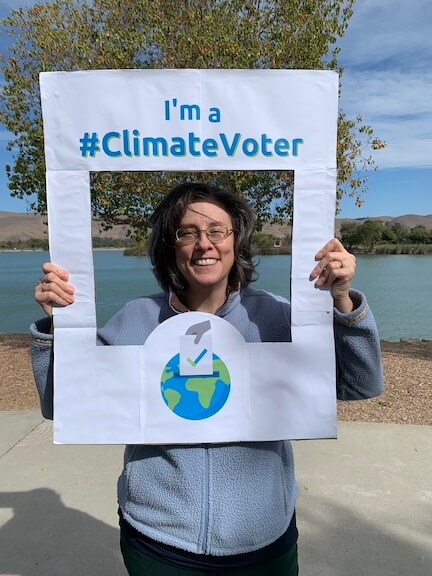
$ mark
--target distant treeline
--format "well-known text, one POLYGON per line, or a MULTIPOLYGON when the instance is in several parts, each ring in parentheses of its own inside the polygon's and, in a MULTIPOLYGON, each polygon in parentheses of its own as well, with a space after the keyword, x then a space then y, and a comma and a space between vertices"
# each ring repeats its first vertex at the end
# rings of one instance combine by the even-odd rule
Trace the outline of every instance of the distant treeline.
POLYGON ((342 224, 340 232, 341 241, 348 250, 361 252, 383 254, 432 254, 432 229, 428 229, 422 225, 418 225, 412 228, 408 228, 398 223, 390 225, 386 225, 382 220, 367 220, 361 223, 351 222, 342 224))
MULTIPOLYGON (((42 250, 47 251, 49 248, 48 239, 37 239, 33 239, 14 241, 4 241, 0 242, 0 250, 42 250)), ((93 237, 92 242, 93 244, 93 248, 122 248, 135 245, 135 241, 129 238, 125 239, 104 238, 98 237, 93 237)))
MULTIPOLYGON (((399 223, 387 226, 382 220, 367 220, 361 223, 351 222, 342 224, 340 232, 340 238, 345 247, 354 252, 358 252, 382 254, 432 254, 432 230, 420 225, 410 228, 404 226, 399 223)), ((278 238, 270 234, 260 233, 252 234, 252 250, 255 255, 291 254, 291 237, 278 238)))

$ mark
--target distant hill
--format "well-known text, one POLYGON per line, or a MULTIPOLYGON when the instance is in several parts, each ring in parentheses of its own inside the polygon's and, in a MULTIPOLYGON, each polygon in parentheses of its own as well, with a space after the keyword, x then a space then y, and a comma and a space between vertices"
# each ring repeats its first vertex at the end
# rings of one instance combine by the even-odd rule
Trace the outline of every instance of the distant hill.
POLYGON ((344 223, 352 222, 361 224, 367 220, 380 220, 390 227, 398 223, 409 229, 413 228, 418 225, 421 225, 428 229, 432 229, 432 214, 428 215, 420 215, 409 214, 396 217, 384 216, 358 219, 338 218, 336 220, 336 233, 339 233, 341 225, 344 223))
MULTIPOLYGON (((47 217, 38 214, 28 213, 0 212, 0 242, 14 241, 36 239, 47 239, 47 217)), ((92 222, 92 236, 97 237, 106 238, 123 239, 127 237, 127 231, 128 227, 123 225, 118 225, 107 231, 101 231, 99 222, 92 222)))
MULTIPOLYGON (((41 239, 47 238, 47 230, 46 217, 36 214, 28 213, 0 212, 0 242, 25 240, 29 240, 34 238, 41 239)), ((404 216, 393 217, 385 216, 372 218, 372 219, 381 220, 390 226, 398 222, 409 229, 417 225, 423 225, 428 229, 432 229, 432 214, 424 216, 409 214, 404 216)), ((127 237, 127 231, 128 227, 124 225, 118 225, 107 231, 101 231, 100 226, 97 221, 92 223, 92 236, 97 237, 106 238, 123 239, 127 237)), ((279 237, 284 237, 290 232, 290 225, 271 225, 267 224, 263 226, 263 232, 279 237)), ((366 218, 358 219, 336 218, 336 233, 339 233, 341 225, 346 222, 354 222, 361 223, 368 219, 366 218)))

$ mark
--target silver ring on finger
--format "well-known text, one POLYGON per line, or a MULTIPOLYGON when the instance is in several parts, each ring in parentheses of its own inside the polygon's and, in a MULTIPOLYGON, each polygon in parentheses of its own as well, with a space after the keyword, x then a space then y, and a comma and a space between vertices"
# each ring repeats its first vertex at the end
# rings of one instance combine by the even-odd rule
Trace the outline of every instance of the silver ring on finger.
POLYGON ((42 282, 41 288, 42 292, 45 292, 46 290, 46 282, 42 282))

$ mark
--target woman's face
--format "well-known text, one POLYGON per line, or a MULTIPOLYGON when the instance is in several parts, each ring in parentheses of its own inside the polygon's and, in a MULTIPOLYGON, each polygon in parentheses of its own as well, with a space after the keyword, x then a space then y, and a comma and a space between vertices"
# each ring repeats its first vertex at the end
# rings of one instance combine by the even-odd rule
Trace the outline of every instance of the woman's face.
MULTIPOLYGON (((184 245, 176 243, 175 248, 177 266, 187 282, 187 293, 191 294, 195 291, 200 294, 204 290, 216 291, 225 294, 228 284, 228 277, 234 262, 234 233, 229 234, 221 243, 213 244, 208 238, 205 232, 199 232, 195 242, 184 245)), ((200 231, 207 230, 210 226, 216 224, 223 225, 232 230, 232 221, 230 215, 219 205, 204 201, 192 202, 185 212, 179 223, 179 227, 189 227, 200 231)))

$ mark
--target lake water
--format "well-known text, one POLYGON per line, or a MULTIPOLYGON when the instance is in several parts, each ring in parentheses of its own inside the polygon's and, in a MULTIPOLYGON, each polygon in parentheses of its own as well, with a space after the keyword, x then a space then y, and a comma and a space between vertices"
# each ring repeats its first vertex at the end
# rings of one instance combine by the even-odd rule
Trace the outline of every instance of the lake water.
MULTIPOLYGON (((354 287, 365 293, 376 318, 381 339, 396 341, 402 338, 432 339, 432 256, 422 255, 360 255, 357 260, 358 264, 354 287)), ((0 332, 24 333, 33 319, 41 317, 41 310, 33 299, 34 286, 41 273, 41 264, 49 259, 48 252, 2 252, 0 256, 0 332)), ((157 284, 152 275, 147 258, 124 257, 121 250, 101 250, 94 253, 98 326, 102 324, 130 299, 159 291, 157 284)), ((261 256, 258 270, 261 276, 254 286, 288 297, 290 256, 261 256)))

